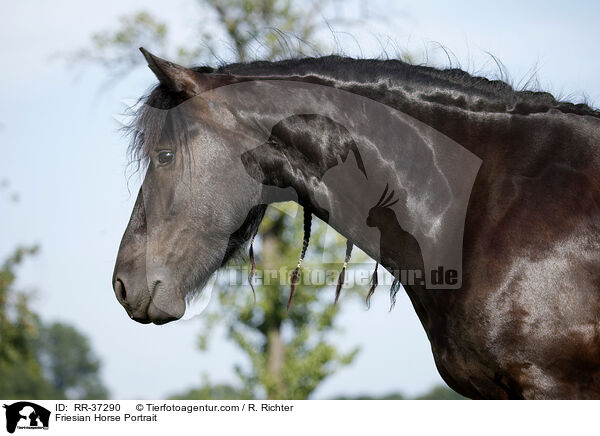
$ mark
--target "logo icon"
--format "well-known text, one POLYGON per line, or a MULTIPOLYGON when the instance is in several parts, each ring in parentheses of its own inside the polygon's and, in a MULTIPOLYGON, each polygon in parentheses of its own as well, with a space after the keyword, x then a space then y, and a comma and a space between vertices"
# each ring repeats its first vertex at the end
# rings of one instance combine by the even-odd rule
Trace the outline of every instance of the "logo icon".
POLYGON ((34 403, 25 401, 21 401, 8 405, 2 405, 6 410, 6 428, 9 433, 14 433, 16 429, 48 429, 50 416, 51 412, 45 408, 34 403))

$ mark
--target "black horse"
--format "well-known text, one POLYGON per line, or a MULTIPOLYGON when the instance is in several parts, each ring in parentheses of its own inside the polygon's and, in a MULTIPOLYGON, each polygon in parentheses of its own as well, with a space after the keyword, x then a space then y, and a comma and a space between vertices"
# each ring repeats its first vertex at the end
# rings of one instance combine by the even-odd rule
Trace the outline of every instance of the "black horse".
POLYGON ((182 317, 188 297, 201 289, 207 279, 253 236, 264 214, 267 189, 284 185, 300 195, 282 194, 279 199, 293 198, 322 218, 389 270, 404 267, 403 260, 414 259, 416 268, 440 252, 435 244, 450 234, 446 259, 462 267, 458 289, 432 290, 420 284, 404 286, 430 339, 437 368, 449 387, 470 398, 600 398, 600 113, 586 105, 558 101, 547 93, 516 91, 505 83, 472 76, 460 70, 443 70, 409 65, 400 61, 357 60, 333 56, 282 61, 232 64, 214 70, 206 67, 187 69, 143 52, 160 82, 146 100, 134 127, 133 155, 147 165, 147 172, 118 254, 113 280, 116 296, 132 318, 140 322, 164 323, 182 317), (402 121, 412 129, 392 147, 353 132, 366 171, 358 183, 359 170, 330 177, 338 167, 332 167, 324 177, 316 166, 331 159, 331 136, 309 124, 300 132, 303 123, 280 124, 279 145, 264 153, 253 153, 261 168, 268 168, 260 184, 249 172, 241 157, 266 142, 275 124, 296 114, 354 112, 356 123, 337 120, 351 131, 358 125, 377 124, 379 134, 392 130, 391 124, 369 116, 368 102, 379 102, 407 116, 402 121), (387 184, 404 199, 393 207, 398 221, 382 209, 367 227, 368 214, 387 184), (448 212, 463 197, 469 201, 461 223, 446 227, 448 212), (384 227, 387 222, 413 236, 408 247, 389 248, 398 237, 384 227), (465 150, 433 145, 423 125, 465 150), (354 105, 335 105, 333 90, 360 97, 354 105), (462 172, 472 174, 474 183, 457 188, 450 180, 462 172), (238 90, 235 108, 227 98, 228 90, 238 90), (445 152, 449 170, 441 170, 440 155, 445 152), (275 85, 293 83, 279 94, 275 85), (481 166, 474 165, 473 155, 481 159, 481 166), (391 235, 383 243, 378 235, 391 235), (410 148, 415 153, 400 155, 410 148))

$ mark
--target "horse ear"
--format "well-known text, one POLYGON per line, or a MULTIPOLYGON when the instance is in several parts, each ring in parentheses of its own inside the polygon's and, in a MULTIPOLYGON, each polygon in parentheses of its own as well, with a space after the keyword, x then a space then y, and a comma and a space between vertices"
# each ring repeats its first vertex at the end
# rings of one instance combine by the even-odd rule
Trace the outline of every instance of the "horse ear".
POLYGON ((187 97, 190 98, 199 94, 203 91, 209 88, 207 81, 203 77, 204 75, 176 64, 157 57, 146 50, 142 47, 139 48, 147 61, 149 67, 157 77, 160 83, 172 91, 177 93, 181 93, 187 97))

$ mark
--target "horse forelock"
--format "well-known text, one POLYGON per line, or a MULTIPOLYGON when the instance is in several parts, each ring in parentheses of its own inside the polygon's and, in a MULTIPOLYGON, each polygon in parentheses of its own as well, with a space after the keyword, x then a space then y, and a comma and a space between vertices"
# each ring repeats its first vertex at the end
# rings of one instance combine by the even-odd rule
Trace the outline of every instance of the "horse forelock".
POLYGON ((130 138, 130 143, 128 148, 129 162, 137 165, 137 169, 147 166, 152 152, 160 144, 168 144, 176 150, 187 149, 189 133, 189 127, 181 105, 184 100, 179 96, 165 89, 162 85, 158 85, 147 95, 141 98, 136 106, 131 123, 124 127, 125 132, 130 138))

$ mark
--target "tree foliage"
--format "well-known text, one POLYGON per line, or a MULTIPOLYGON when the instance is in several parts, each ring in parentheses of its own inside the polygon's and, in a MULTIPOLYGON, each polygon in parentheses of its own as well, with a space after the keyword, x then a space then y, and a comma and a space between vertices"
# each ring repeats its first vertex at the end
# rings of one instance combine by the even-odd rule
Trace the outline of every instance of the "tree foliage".
POLYGON ((56 394, 63 398, 92 399, 107 399, 107 391, 99 378, 100 362, 91 349, 88 338, 78 331, 73 326, 63 323, 55 322, 48 325, 41 325, 34 344, 37 357, 44 370, 44 374, 50 383, 56 394))
POLYGON ((0 350, 0 364, 6 364, 14 361, 21 356, 27 356, 30 350, 28 345, 36 333, 37 316, 28 308, 28 294, 21 292, 17 292, 14 288, 14 283, 16 278, 15 269, 28 255, 34 255, 38 250, 37 246, 17 248, 11 256, 5 260, 0 269, 0 338, 2 346, 0 350))
POLYGON ((15 289, 16 269, 27 257, 36 254, 38 247, 19 247, 5 260, 0 269, 0 398, 25 399, 105 399, 108 391, 103 387, 98 374, 100 363, 91 351, 86 337, 69 325, 58 323, 45 325, 40 318, 30 307, 30 294, 15 289))
POLYGON ((392 393, 379 396, 368 395, 348 396, 334 398, 340 400, 402 400, 406 399, 423 400, 466 400, 466 398, 444 385, 439 385, 431 388, 431 389, 424 393, 415 397, 407 397, 403 394, 399 392, 392 393))
MULTIPOLYGON (((290 272, 297 264, 302 240, 301 219, 292 215, 293 205, 287 204, 279 209, 270 208, 261 226, 259 243, 262 247, 257 258, 257 272, 256 301, 248 286, 245 291, 234 286, 217 286, 218 302, 208 315, 208 319, 217 320, 228 327, 228 336, 245 354, 250 362, 249 366, 237 365, 235 369, 243 388, 257 396, 263 395, 270 399, 307 399, 322 381, 341 367, 350 364, 358 352, 358 348, 342 353, 331 339, 337 331, 334 321, 341 307, 333 304, 333 286, 341 266, 340 262, 331 264, 327 275, 321 262, 325 249, 337 256, 343 247, 338 237, 333 236, 333 242, 326 243, 327 227, 316 219, 306 262, 301 270, 303 274, 288 315, 286 311, 290 289, 290 272), (311 266, 310 257, 319 259, 311 266), (316 272, 322 276, 314 279, 316 272)), ((205 348, 209 330, 200 339, 201 348, 205 348)))
POLYGON ((16 278, 16 268, 23 262, 26 257, 36 253, 39 249, 35 247, 19 247, 4 261, 0 270, 0 398, 46 398, 51 394, 52 390, 48 382, 44 377, 32 344, 37 335, 38 317, 30 310, 28 302, 30 296, 24 292, 17 291, 14 286, 16 278))
POLYGON ((167 24, 146 11, 139 11, 121 17, 117 28, 100 31, 92 35, 91 47, 83 49, 74 54, 71 60, 90 62, 103 67, 118 77, 144 62, 137 49, 141 46, 183 64, 205 63, 231 61, 248 61, 254 59, 274 60, 278 58, 318 53, 320 47, 314 36, 320 27, 339 21, 335 19, 324 20, 323 15, 327 7, 333 4, 335 0, 307 0, 302 2, 295 0, 198 0, 197 36, 183 43, 170 43, 170 33, 167 24))

